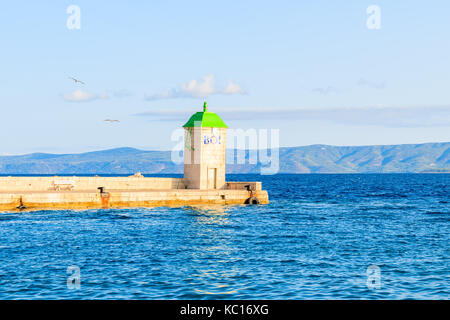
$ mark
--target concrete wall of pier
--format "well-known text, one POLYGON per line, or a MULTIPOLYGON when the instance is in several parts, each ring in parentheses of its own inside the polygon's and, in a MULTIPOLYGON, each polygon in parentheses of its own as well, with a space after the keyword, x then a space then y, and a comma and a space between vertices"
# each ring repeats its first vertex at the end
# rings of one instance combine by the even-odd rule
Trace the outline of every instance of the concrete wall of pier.
MULTIPOLYGON (((63 209, 83 209, 106 208, 135 207, 170 206, 205 205, 219 205, 244 204, 249 197, 249 192, 245 190, 203 190, 182 189, 178 190, 146 190, 124 191, 113 191, 103 194, 94 191, 40 192, 24 192, 6 193, 0 192, 0 210, 12 211, 21 210, 40 210, 63 209)), ((269 202, 267 191, 262 190, 254 192, 252 195, 257 197, 262 205, 269 202)))
POLYGON ((33 191, 54 191, 58 189, 62 190, 67 189, 72 185, 71 190, 76 191, 80 190, 83 191, 97 190, 98 187, 103 187, 107 190, 111 189, 124 190, 132 190, 155 189, 163 190, 166 189, 185 189, 184 178, 168 178, 124 177, 69 177, 65 176, 63 177, 55 176, 53 177, 0 177, 0 192, 33 191))

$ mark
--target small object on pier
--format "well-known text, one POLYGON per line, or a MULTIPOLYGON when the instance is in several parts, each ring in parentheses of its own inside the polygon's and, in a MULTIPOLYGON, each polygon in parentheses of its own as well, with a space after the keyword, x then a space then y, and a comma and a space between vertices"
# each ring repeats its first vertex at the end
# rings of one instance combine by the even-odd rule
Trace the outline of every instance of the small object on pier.
POLYGON ((23 201, 21 196, 19 202, 20 200, 20 202, 19 206, 16 207, 17 209, 22 210, 26 209, 28 207, 24 206, 23 201))
POLYGON ((251 204, 253 205, 260 204, 260 203, 259 199, 253 196, 249 198, 245 201, 245 204, 251 204))
POLYGON ((98 187, 100 194, 102 206, 103 209, 109 208, 110 197, 110 193, 109 192, 105 192, 105 187, 98 187))
POLYGON ((53 181, 53 187, 55 191, 62 191, 60 190, 72 191, 74 187, 75 181, 69 180, 71 181, 53 181))
POLYGON ((142 178, 145 177, 140 173, 142 172, 137 172, 131 176, 129 177, 133 177, 142 178))

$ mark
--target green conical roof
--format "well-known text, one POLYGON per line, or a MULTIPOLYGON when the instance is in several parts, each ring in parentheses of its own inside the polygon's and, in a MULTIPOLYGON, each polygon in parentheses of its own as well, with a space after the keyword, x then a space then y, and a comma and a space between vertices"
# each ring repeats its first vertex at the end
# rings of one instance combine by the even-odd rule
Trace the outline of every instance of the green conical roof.
POLYGON ((217 114, 212 112, 208 112, 208 108, 205 100, 203 108, 203 112, 198 112, 191 116, 190 118, 183 127, 211 127, 224 128, 228 128, 226 124, 223 121, 217 114))

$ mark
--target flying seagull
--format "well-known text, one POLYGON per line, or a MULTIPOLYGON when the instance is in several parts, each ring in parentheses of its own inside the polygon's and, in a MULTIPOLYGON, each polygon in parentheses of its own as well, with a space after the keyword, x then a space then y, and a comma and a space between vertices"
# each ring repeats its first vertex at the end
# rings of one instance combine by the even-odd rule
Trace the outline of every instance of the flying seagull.
POLYGON ((72 79, 75 83, 86 84, 84 82, 73 77, 68 76, 70 77, 67 78, 72 79))
POLYGON ((106 119, 103 121, 112 123, 115 122, 121 122, 119 120, 107 119, 106 119))

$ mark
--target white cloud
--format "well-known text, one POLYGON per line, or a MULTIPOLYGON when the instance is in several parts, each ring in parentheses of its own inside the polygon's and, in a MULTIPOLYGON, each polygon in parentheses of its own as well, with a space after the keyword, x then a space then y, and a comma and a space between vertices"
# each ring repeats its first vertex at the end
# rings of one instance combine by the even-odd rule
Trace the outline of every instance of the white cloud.
POLYGON ((205 98, 210 95, 223 94, 229 95, 236 94, 245 94, 244 90, 240 86, 240 85, 230 80, 225 88, 217 88, 215 84, 215 76, 212 74, 205 76, 200 81, 196 80, 191 80, 187 82, 183 83, 179 86, 170 90, 146 96, 146 100, 152 101, 155 100, 167 99, 182 98, 205 98))
MULTIPOLYGON (((288 109, 274 108, 270 109, 258 108, 246 108, 234 109, 230 108, 222 109, 215 109, 214 112, 218 113, 225 121, 230 120, 236 121, 245 119, 279 121, 282 123, 285 121, 311 120, 318 121, 323 121, 340 124, 363 126, 368 125, 386 127, 450 127, 450 106, 443 105, 441 106, 407 106, 403 107, 383 106, 361 107, 335 108, 296 108, 288 109)), ((165 121, 184 121, 189 113, 184 110, 152 110, 154 111, 135 114, 135 116, 146 117, 152 120, 165 121)))
POLYGON ((241 87, 240 85, 230 80, 226 87, 223 90, 223 94, 245 94, 245 92, 241 87))
POLYGON ((95 100, 100 99, 106 99, 108 98, 106 94, 94 94, 86 92, 80 89, 77 90, 71 93, 63 94, 63 99, 70 102, 86 102, 95 100))
POLYGON ((214 82, 214 75, 208 75, 203 78, 203 81, 192 80, 181 84, 181 92, 186 95, 189 96, 202 98, 215 93, 214 82))

